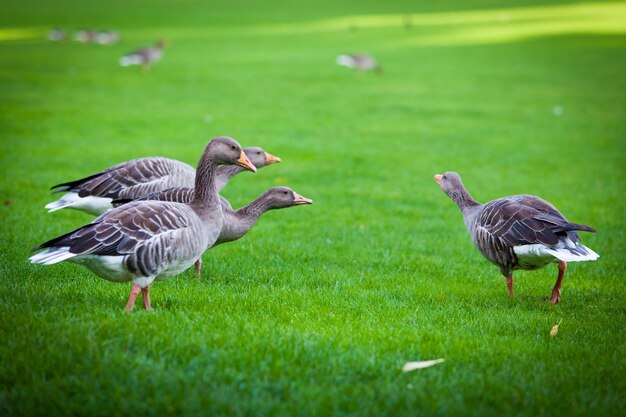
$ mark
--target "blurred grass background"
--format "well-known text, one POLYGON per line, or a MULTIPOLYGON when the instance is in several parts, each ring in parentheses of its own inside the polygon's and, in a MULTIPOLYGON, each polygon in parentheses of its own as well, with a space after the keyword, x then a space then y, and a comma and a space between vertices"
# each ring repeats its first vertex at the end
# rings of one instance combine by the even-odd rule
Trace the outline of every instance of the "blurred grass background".
POLYGON ((268 2, 112 1, 104 4, 8 0, 0 17, 0 210, 2 225, 0 260, 0 412, 4 415, 379 415, 623 415, 625 408, 624 238, 626 11, 625 2, 369 1, 268 2), (236 206, 243 205, 273 185, 286 185, 315 201, 315 205, 267 213, 245 239, 207 252, 202 279, 195 280, 191 271, 153 286, 153 313, 122 314, 129 287, 110 283, 71 263, 45 268, 27 264, 30 247, 92 220, 79 212, 45 213, 49 186, 79 178, 135 156, 163 155, 195 164, 208 138, 225 133, 246 146, 258 145, 282 158, 284 163, 235 178, 223 193, 236 206), (586 244, 602 255, 598 262, 570 265, 560 306, 546 302, 556 276, 556 267, 516 275, 516 297, 510 301, 500 273, 475 251, 457 209, 433 181, 433 173, 456 169, 478 201, 519 193, 532 193, 552 201, 570 220, 595 226, 599 233, 582 236, 586 244), (56 26, 71 31, 81 28, 118 29, 124 39, 114 46, 48 42, 45 33, 56 26), (164 57, 149 73, 117 66, 119 56, 161 38, 171 40, 164 57), (383 74, 355 74, 333 62, 343 52, 371 53, 382 63, 383 74), (409 374, 399 372, 404 361, 446 357, 443 365, 409 374), (560 333, 552 340, 547 333, 561 319, 560 333))

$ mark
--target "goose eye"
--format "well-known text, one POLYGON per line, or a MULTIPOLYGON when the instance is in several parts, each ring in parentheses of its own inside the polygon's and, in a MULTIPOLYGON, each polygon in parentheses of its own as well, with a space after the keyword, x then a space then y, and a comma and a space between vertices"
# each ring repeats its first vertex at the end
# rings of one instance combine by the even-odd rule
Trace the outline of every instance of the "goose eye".
POLYGON ((234 150, 236 150, 236 146, 235 145, 231 145, 231 149, 234 150))
POLYGON ((289 193, 286 191, 284 191, 284 195, 287 195, 289 193))
POLYGON ((443 179, 447 179, 447 176, 445 175, 444 174, 443 179))

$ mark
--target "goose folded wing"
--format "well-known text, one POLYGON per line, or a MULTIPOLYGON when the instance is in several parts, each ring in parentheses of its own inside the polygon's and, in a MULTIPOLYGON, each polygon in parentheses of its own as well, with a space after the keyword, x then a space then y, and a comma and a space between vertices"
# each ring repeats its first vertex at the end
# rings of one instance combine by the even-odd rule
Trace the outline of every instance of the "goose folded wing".
POLYGON ((130 203, 122 209, 114 210, 104 214, 93 222, 65 235, 49 241, 34 249, 36 250, 48 247, 69 247, 69 252, 77 254, 112 255, 126 255, 136 252, 142 247, 149 247, 160 246, 164 248, 168 246, 170 241, 184 229, 190 226, 187 206, 181 204, 169 203, 171 204, 143 202, 144 203, 130 203))
POLYGON ((521 195, 513 196, 512 199, 522 205, 536 209, 540 212, 554 216, 558 218, 562 218, 565 220, 562 215, 551 203, 536 196, 525 194, 521 195))
POLYGON ((154 190, 158 183, 164 180, 175 168, 176 161, 160 157, 147 157, 121 163, 101 172, 91 175, 82 179, 56 185, 52 187, 56 192, 67 191, 77 192, 80 197, 94 196, 99 197, 116 198, 126 190, 136 188, 133 194, 142 196, 154 190), (142 194, 143 189, 147 190, 142 194))
POLYGON ((99 178, 91 180, 79 193, 80 197, 82 192, 86 195, 94 195, 103 197, 116 198, 121 196, 125 197, 144 196, 158 188, 160 183, 163 183, 173 170, 174 161, 165 158, 155 157, 149 157, 126 162, 108 170, 99 178))
POLYGON ((165 190, 151 193, 144 197, 136 198, 117 199, 112 201, 114 207, 134 201, 165 201, 183 203, 190 203, 193 199, 194 193, 194 189, 189 187, 172 187, 165 190))
MULTIPOLYGON (((140 181, 141 175, 136 178, 129 177, 129 171, 133 171, 133 166, 141 164, 141 159, 121 163, 104 170, 78 180, 68 182, 56 185, 51 188, 56 192, 69 191, 77 192, 80 197, 92 196, 107 197, 130 185, 136 184, 140 181)), ((152 158, 142 158, 145 159, 154 159, 152 158)))
POLYGON ((509 199, 501 199, 488 203, 482 211, 477 220, 478 227, 482 228, 493 238, 509 246, 514 246, 534 244, 556 245, 560 239, 557 235, 568 222, 563 217, 540 211, 534 208, 509 199))

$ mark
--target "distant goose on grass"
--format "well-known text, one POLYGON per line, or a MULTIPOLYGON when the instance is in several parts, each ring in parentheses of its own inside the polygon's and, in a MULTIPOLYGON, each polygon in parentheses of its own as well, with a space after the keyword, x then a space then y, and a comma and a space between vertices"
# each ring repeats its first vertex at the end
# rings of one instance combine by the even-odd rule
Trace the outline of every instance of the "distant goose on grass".
MULTIPOLYGON (((258 219, 267 211, 306 204, 312 204, 313 200, 303 197, 287 187, 280 187, 269 188, 265 193, 247 205, 235 211, 225 198, 220 197, 224 220, 221 231, 217 240, 213 246, 237 240, 244 236, 255 224, 258 219)), ((188 203, 194 199, 194 189, 187 187, 175 187, 170 189, 152 194, 139 200, 144 201, 149 200, 170 201, 182 203, 188 203)), ((201 257, 196 261, 196 274, 200 274, 202 263, 201 257)), ((114 206, 121 202, 113 201, 114 206)))
POLYGON ((152 64, 160 60, 163 56, 163 50, 168 44, 168 42, 164 40, 159 40, 154 46, 142 48, 125 55, 121 57, 119 62, 121 66, 126 67, 136 65, 142 66, 145 71, 149 70, 152 64))
POLYGON ((227 137, 216 137, 207 145, 200 160, 196 174, 193 200, 189 204, 159 201, 146 201, 130 203, 107 212, 91 223, 40 245, 32 250, 46 249, 30 258, 31 263, 50 265, 66 260, 84 265, 97 275, 111 281, 126 282, 132 280, 133 284, 126 308, 127 312, 132 309, 138 294, 142 293, 145 309, 151 310, 149 295, 150 284, 155 280, 163 280, 182 272, 191 266, 219 237, 223 220, 220 198, 215 184, 217 165, 236 164, 254 172, 255 168, 235 140, 227 137))
POLYGON ((580 238, 576 231, 596 232, 594 228, 584 225, 571 223, 550 203, 538 197, 530 195, 516 195, 493 200, 484 204, 477 203, 466 190, 459 175, 454 172, 447 172, 442 175, 435 175, 435 179, 445 193, 456 203, 463 213, 465 224, 475 245, 483 256, 500 268, 501 273, 505 276, 510 296, 513 297, 513 271, 517 269, 532 270, 541 268, 552 262, 558 263, 558 276, 550 300, 554 305, 560 301, 562 283, 566 270, 567 262, 596 260, 600 255, 579 243, 580 238))
POLYGON ((112 30, 106 31, 98 31, 95 35, 95 39, 94 39, 97 44, 104 45, 110 45, 115 44, 120 41, 120 35, 118 31, 112 30))
POLYGON ((97 33, 97 31, 92 29, 78 29, 74 34, 74 40, 81 43, 88 43, 92 42, 96 39, 97 33))
MULTIPOLYGON (((132 200, 143 197, 155 192, 178 186, 193 187, 196 171, 189 165, 179 161, 162 157, 146 157, 124 162, 81 179, 52 186, 53 192, 68 192, 59 199, 46 205, 45 208, 51 212, 66 208, 74 209, 86 212, 90 214, 99 215, 112 207, 111 200, 132 200)), ((249 147, 244 150, 251 162, 257 167, 261 167, 271 164, 281 162, 280 158, 270 154, 258 147, 249 147)), ((233 176, 246 170, 239 166, 222 165, 217 169, 216 178, 216 185, 219 192, 233 176)))
POLYGON ((372 71, 381 72, 382 69, 376 60, 372 56, 365 54, 342 54, 336 57, 336 62, 338 65, 347 67, 361 72, 372 71))
POLYGON ((52 28, 48 33, 48 38, 50 41, 57 42, 65 41, 67 39, 67 35, 66 31, 60 28, 52 28))

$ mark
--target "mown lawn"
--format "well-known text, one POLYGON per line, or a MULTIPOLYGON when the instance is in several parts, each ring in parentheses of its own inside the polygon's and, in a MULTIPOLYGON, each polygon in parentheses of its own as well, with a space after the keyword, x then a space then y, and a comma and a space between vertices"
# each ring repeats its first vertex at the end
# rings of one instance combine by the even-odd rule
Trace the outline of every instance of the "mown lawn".
POLYGON ((416 2, 178 2, 28 2, 9 0, 0 16, 0 215, 0 414, 9 416, 218 415, 277 416, 552 415, 624 415, 626 408, 624 241, 626 134, 626 8, 623 2, 583 3, 533 1, 515 6, 492 1, 416 2), (153 312, 122 313, 131 286, 106 282, 73 263, 45 267, 28 264, 29 248, 91 220, 80 212, 45 213, 49 187, 136 157, 161 154, 195 164, 205 143, 215 135, 231 135, 245 146, 260 145, 284 162, 234 179, 223 194, 239 207, 273 185, 288 185, 316 204, 267 213, 245 239, 207 252, 201 280, 189 271, 170 281, 153 285, 153 312), (599 233, 583 235, 584 243, 602 255, 596 263, 570 264, 560 305, 546 301, 556 277, 556 267, 516 275, 516 297, 510 301, 501 274, 474 250, 457 208, 437 187, 432 174, 457 170, 476 199, 482 201, 517 193, 535 193, 553 202, 570 220, 595 226, 599 233), (48 42, 44 35, 52 26, 119 28, 124 41, 111 47, 48 42), (116 65, 119 55, 160 38, 172 41, 163 60, 148 73, 116 65), (333 63, 341 52, 368 52, 380 59, 383 74, 356 74, 333 63), (445 358, 445 363, 409 374, 399 370, 406 361, 445 358), (550 328, 560 321, 559 333, 551 339, 550 328))

